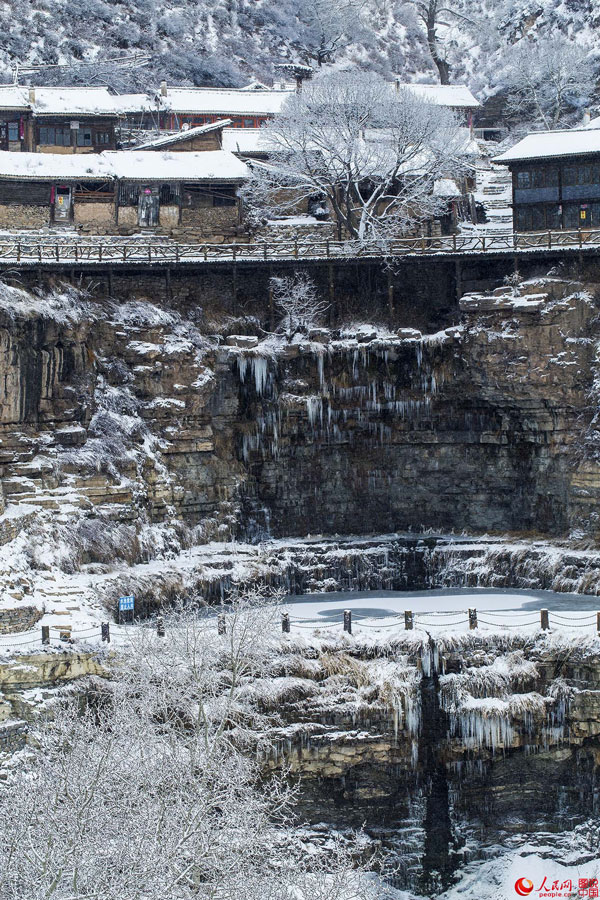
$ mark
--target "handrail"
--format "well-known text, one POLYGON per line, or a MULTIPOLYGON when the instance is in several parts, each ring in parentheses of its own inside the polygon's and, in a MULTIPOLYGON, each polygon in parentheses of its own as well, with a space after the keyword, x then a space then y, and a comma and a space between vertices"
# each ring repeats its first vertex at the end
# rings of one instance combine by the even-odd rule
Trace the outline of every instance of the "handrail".
POLYGON ((569 231, 552 231, 525 233, 507 232, 400 238, 388 242, 362 244, 354 240, 283 241, 218 244, 180 243, 174 240, 146 239, 125 239, 106 237, 78 239, 59 237, 17 235, 12 239, 0 238, 0 262, 47 264, 64 263, 82 265, 93 263, 115 264, 142 263, 146 265, 179 264, 183 262, 242 261, 270 262, 279 260, 372 258, 376 259, 442 255, 455 257, 501 253, 519 253, 600 247, 600 230, 596 229, 569 231))

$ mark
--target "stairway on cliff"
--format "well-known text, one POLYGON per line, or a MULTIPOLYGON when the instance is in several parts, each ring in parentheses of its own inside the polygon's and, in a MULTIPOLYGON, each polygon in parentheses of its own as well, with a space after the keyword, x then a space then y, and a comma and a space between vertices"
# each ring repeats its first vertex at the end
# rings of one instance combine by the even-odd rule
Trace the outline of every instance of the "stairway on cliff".
POLYGON ((465 225, 461 228, 466 231, 491 232, 511 232, 513 228, 512 193, 512 178, 510 173, 502 167, 494 166, 487 160, 479 160, 476 169, 476 187, 473 195, 476 203, 483 208, 487 220, 485 224, 476 226, 465 225))

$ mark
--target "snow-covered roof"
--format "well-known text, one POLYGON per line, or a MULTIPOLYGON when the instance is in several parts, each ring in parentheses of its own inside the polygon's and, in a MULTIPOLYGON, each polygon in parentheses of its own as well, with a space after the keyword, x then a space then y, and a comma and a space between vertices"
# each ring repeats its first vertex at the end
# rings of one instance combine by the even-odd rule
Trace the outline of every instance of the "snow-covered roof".
POLYGON ((501 164, 539 159, 556 158, 600 153, 600 130, 590 130, 586 129, 576 130, 548 131, 529 134, 509 150, 496 157, 491 161, 501 164))
POLYGON ((245 163, 225 150, 184 153, 131 150, 127 151, 107 151, 97 154, 41 154, 20 152, 0 151, 0 180, 7 179, 45 181, 67 181, 119 179, 137 181, 194 181, 241 182, 249 175, 245 163))
POLYGON ((8 109, 31 110, 34 115, 116 115, 115 100, 106 87, 41 87, 29 88, 24 85, 0 86, 0 108, 8 109))
POLYGON ((62 114, 93 115, 116 115, 114 98, 105 87, 35 87, 35 100, 30 103, 34 115, 62 114))
POLYGON ((236 115, 272 115, 279 112, 284 102, 294 92, 279 90, 254 90, 203 88, 169 88, 166 96, 160 96, 161 109, 177 113, 236 115))
POLYGON ((455 108, 476 109, 481 105, 466 85, 440 85, 404 83, 397 81, 397 86, 401 89, 406 89, 421 98, 440 106, 455 108))
POLYGON ((224 150, 178 153, 133 150, 131 151, 107 151, 102 155, 110 159, 116 177, 129 180, 190 181, 217 181, 222 182, 233 181, 237 182, 245 180, 249 174, 246 164, 231 153, 224 150))
POLYGON ((28 110, 30 106, 28 99, 28 89, 24 87, 16 85, 0 85, 0 108, 20 110, 28 110))
POLYGON ((223 132, 223 148, 231 152, 243 154, 260 153, 267 153, 272 149, 272 145, 269 141, 264 128, 226 128, 223 132))
POLYGON ((216 122, 192 128, 183 129, 173 134, 169 134, 150 140, 138 145, 137 149, 141 150, 150 149, 157 149, 179 143, 213 131, 217 131, 231 124, 231 119, 223 119, 216 122))
POLYGON ((114 110, 121 115, 129 113, 146 112, 157 112, 157 103, 153 96, 143 93, 130 93, 113 96, 112 98, 114 110))
POLYGON ((600 116, 590 119, 590 122, 583 126, 581 126, 581 130, 596 129, 600 129, 600 116))
POLYGON ((435 181, 433 192, 435 196, 451 198, 460 197, 462 193, 455 180, 448 178, 445 178, 435 181))

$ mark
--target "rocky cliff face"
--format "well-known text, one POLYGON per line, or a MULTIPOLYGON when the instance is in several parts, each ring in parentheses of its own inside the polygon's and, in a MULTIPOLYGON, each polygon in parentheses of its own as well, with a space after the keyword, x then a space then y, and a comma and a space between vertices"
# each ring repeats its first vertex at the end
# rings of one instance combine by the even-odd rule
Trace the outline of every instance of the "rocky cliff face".
POLYGON ((141 561, 161 552, 176 552, 191 542, 313 533, 377 533, 415 528, 565 535, 572 530, 596 536, 598 476, 595 443, 595 366, 598 327, 595 287, 553 278, 462 300, 461 323, 434 335, 423 335, 403 323, 397 329, 350 325, 333 333, 322 328, 290 344, 277 337, 230 336, 240 321, 207 322, 193 313, 160 308, 142 299, 102 302, 68 288, 38 298, 4 286, 0 311, 0 456, 5 513, 0 522, 5 541, 14 538, 20 522, 34 538, 24 547, 35 566, 55 561, 72 570, 87 562, 141 561))
POLYGON ((285 762, 292 776, 302 776, 301 811, 314 825, 323 820, 343 827, 364 825, 368 834, 401 855, 401 864, 394 883, 431 892, 448 883, 454 870, 469 857, 475 835, 481 849, 513 833, 568 829, 596 814, 600 766, 600 695, 598 639, 576 641, 553 636, 499 638, 468 635, 432 639, 425 634, 388 637, 376 633, 376 637, 337 639, 324 634, 311 640, 291 640, 281 657, 276 679, 264 687, 264 706, 279 711, 284 721, 275 735, 275 749, 265 763, 274 768, 285 762))

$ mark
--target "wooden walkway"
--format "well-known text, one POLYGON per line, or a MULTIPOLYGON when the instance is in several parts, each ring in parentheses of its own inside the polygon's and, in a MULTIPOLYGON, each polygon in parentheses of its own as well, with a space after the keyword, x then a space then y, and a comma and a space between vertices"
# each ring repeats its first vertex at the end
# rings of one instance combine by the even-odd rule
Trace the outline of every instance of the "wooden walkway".
POLYGON ((352 241, 295 241, 216 244, 181 243, 168 239, 103 237, 81 238, 47 235, 8 238, 0 236, 0 264, 50 267, 63 266, 70 267, 106 265, 170 266, 218 263, 268 263, 301 260, 314 261, 329 260, 349 261, 375 259, 431 258, 458 259, 477 256, 536 255, 550 252, 568 255, 585 251, 600 252, 600 230, 560 231, 526 234, 498 233, 398 239, 388 245, 362 244, 352 241))

